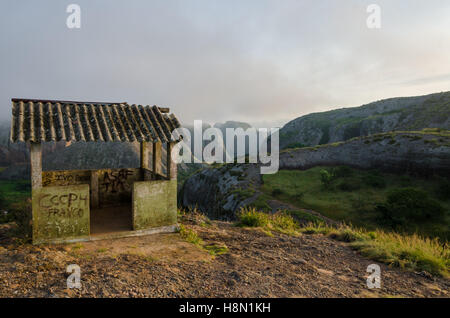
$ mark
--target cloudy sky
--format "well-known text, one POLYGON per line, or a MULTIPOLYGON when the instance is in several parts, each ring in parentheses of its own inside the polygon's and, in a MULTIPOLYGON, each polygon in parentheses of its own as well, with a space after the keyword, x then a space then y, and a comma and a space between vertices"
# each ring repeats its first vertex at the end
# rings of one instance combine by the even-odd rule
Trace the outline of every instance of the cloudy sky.
POLYGON ((259 125, 278 125, 307 113, 359 105, 388 97, 419 95, 450 90, 450 0, 339 0, 177 0, 140 1, 62 0, 44 1, 2 0, 0 6, 0 119, 8 119, 10 115, 10 98, 17 97, 116 102, 169 106, 184 123, 192 124, 194 119, 201 119, 211 123, 237 119, 259 125), (66 8, 71 2, 81 6, 81 29, 68 29, 66 8), (366 24, 368 4, 377 3, 381 9, 381 29, 369 29, 366 24))

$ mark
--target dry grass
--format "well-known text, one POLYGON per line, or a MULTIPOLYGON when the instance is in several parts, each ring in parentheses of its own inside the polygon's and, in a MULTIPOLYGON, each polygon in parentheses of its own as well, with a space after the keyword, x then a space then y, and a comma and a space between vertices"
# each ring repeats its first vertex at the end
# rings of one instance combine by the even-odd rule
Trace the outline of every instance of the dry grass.
POLYGON ((415 271, 426 271, 432 274, 445 277, 449 277, 450 253, 447 243, 442 243, 437 239, 424 238, 416 234, 406 235, 378 230, 369 232, 361 229, 346 225, 335 228, 321 224, 311 223, 301 229, 301 232, 309 234, 320 234, 327 235, 338 240, 350 243, 351 246, 361 252, 361 254, 367 257, 393 266, 415 271))
POLYGON ((300 235, 298 223, 293 219, 293 217, 281 211, 274 214, 269 214, 262 212, 258 211, 254 208, 243 208, 238 215, 239 222, 237 224, 238 226, 247 227, 257 227, 261 228, 270 235, 272 231, 295 236, 300 235))

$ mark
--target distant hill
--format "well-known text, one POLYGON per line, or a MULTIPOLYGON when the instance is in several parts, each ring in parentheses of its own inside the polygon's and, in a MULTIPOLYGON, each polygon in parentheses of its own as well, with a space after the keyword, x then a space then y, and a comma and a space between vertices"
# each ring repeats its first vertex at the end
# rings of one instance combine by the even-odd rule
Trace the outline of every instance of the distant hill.
POLYGON ((344 141, 356 137, 391 131, 420 130, 424 128, 439 128, 450 129, 450 92, 443 92, 423 96, 392 98, 378 101, 358 107, 340 109, 324 112, 309 114, 295 119, 286 124, 280 131, 280 148, 293 148, 331 143, 338 141, 344 141))

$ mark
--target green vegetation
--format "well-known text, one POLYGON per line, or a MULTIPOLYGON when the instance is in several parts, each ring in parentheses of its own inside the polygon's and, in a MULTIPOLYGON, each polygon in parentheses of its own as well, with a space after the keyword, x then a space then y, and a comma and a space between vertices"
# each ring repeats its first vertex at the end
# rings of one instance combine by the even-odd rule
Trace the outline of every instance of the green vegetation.
POLYGON ((260 228, 265 232, 272 236, 272 231, 290 235, 313 234, 319 234, 326 235, 334 239, 348 243, 363 255, 374 260, 385 263, 389 265, 415 271, 426 271, 432 274, 449 277, 450 253, 447 243, 442 244, 437 238, 434 239, 424 238, 416 234, 410 235, 404 235, 396 233, 391 233, 380 230, 369 231, 344 224, 334 227, 325 225, 323 222, 311 222, 303 226, 299 225, 293 218, 284 212, 280 212, 275 214, 270 214, 247 208, 248 209, 242 209, 238 216, 238 221, 236 225, 243 227, 253 227, 260 228))
MULTIPOLYGON (((204 241, 200 238, 195 230, 189 228, 182 224, 181 224, 179 228, 179 232, 181 237, 188 242, 198 246, 198 247, 207 251, 210 255, 215 256, 226 254, 228 250, 227 246, 223 244, 212 244, 206 245, 204 241)), ((195 213, 195 217, 197 218, 200 216, 196 210, 195 213)), ((189 213, 184 212, 185 215, 189 213)))
POLYGON ((394 227, 404 226, 411 222, 417 223, 434 221, 439 222, 445 221, 445 211, 439 202, 431 198, 428 193, 422 190, 409 187, 407 188, 401 188, 392 190, 388 195, 386 202, 377 206, 376 208, 380 213, 380 218, 382 222, 385 222, 394 227))
POLYGON ((437 238, 434 239, 424 238, 416 234, 410 235, 404 235, 377 230, 369 232, 365 230, 346 225, 342 225, 338 227, 332 227, 326 226, 320 223, 313 223, 301 228, 301 232, 307 234, 323 234, 340 241, 349 242, 350 246, 359 251, 363 255, 374 260, 393 266, 415 271, 426 271, 432 274, 449 277, 450 253, 447 243, 442 244, 437 238))
POLYGON ((395 144, 397 140, 394 138, 399 136, 414 141, 423 140, 424 143, 432 143, 436 146, 450 146, 450 130, 438 128, 425 128, 421 130, 407 131, 393 131, 373 134, 369 136, 356 136, 345 140, 332 143, 324 143, 313 146, 299 147, 292 147, 296 144, 291 142, 290 147, 286 147, 280 152, 291 152, 299 148, 303 148, 312 150, 316 150, 323 147, 334 147, 357 140, 364 140, 364 144, 370 144, 374 142, 379 142, 389 138, 389 144, 395 144))
POLYGON ((201 247, 204 243, 203 241, 194 230, 188 228, 181 224, 179 228, 179 232, 181 237, 188 242, 201 247))
POLYGON ((285 149, 294 148, 294 149, 297 148, 302 148, 306 147, 306 145, 302 143, 298 142, 296 142, 288 144, 285 148, 284 146, 285 149))
POLYGON ((228 252, 228 247, 225 245, 212 244, 210 245, 204 245, 206 246, 202 247, 210 253, 210 255, 216 256, 220 255, 225 254, 228 252))
MULTIPOLYGON (((0 180, 0 210, 4 210, 9 211, 11 207, 11 205, 19 202, 23 202, 27 200, 27 199, 31 197, 31 185, 30 181, 20 180, 16 181, 0 180)), ((4 220, 2 222, 2 218, 0 215, 0 222, 2 223, 9 220, 4 220)))
POLYGON ((239 198, 239 200, 244 200, 248 198, 253 196, 255 194, 255 190, 249 187, 244 189, 243 189, 240 187, 234 189, 229 193, 232 194, 236 194, 239 198))
POLYGON ((254 208, 243 208, 238 215, 238 221, 237 225, 244 227, 258 227, 263 229, 266 233, 271 234, 273 231, 289 235, 293 235, 295 236, 299 234, 298 230, 299 226, 293 217, 283 211, 278 212, 274 214, 270 214, 258 211, 254 208))
POLYGON ((269 211, 267 201, 275 199, 287 203, 301 210, 310 209, 318 212, 332 219, 349 223, 371 230, 381 228, 387 231, 393 230, 412 234, 417 233, 423 236, 438 237, 444 240, 448 240, 450 236, 450 218, 449 181, 439 176, 424 178, 386 173, 370 170, 359 170, 346 167, 316 167, 305 171, 293 170, 281 170, 276 174, 263 176, 264 183, 261 189, 263 193, 252 206, 263 211, 269 211), (405 193, 404 187, 409 187, 409 194, 405 193))

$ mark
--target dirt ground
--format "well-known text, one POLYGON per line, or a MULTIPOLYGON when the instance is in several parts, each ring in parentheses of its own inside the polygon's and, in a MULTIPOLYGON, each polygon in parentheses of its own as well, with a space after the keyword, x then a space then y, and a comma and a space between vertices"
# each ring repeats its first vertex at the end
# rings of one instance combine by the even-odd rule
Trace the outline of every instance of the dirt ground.
POLYGON ((140 237, 60 245, 37 246, 16 244, 7 236, 8 225, 0 226, 0 297, 448 297, 450 281, 442 278, 434 278, 426 274, 407 272, 381 265, 381 289, 369 289, 366 284, 367 266, 375 262, 362 257, 345 244, 320 235, 305 235, 294 237, 276 234, 272 238, 258 230, 238 228, 227 222, 214 222, 202 226, 191 223, 185 226, 196 230, 206 244, 224 244, 229 248, 226 254, 213 256, 198 246, 184 241, 178 233, 152 235, 140 237), (66 267, 70 264, 78 264, 81 270, 81 289, 68 289, 66 267))

